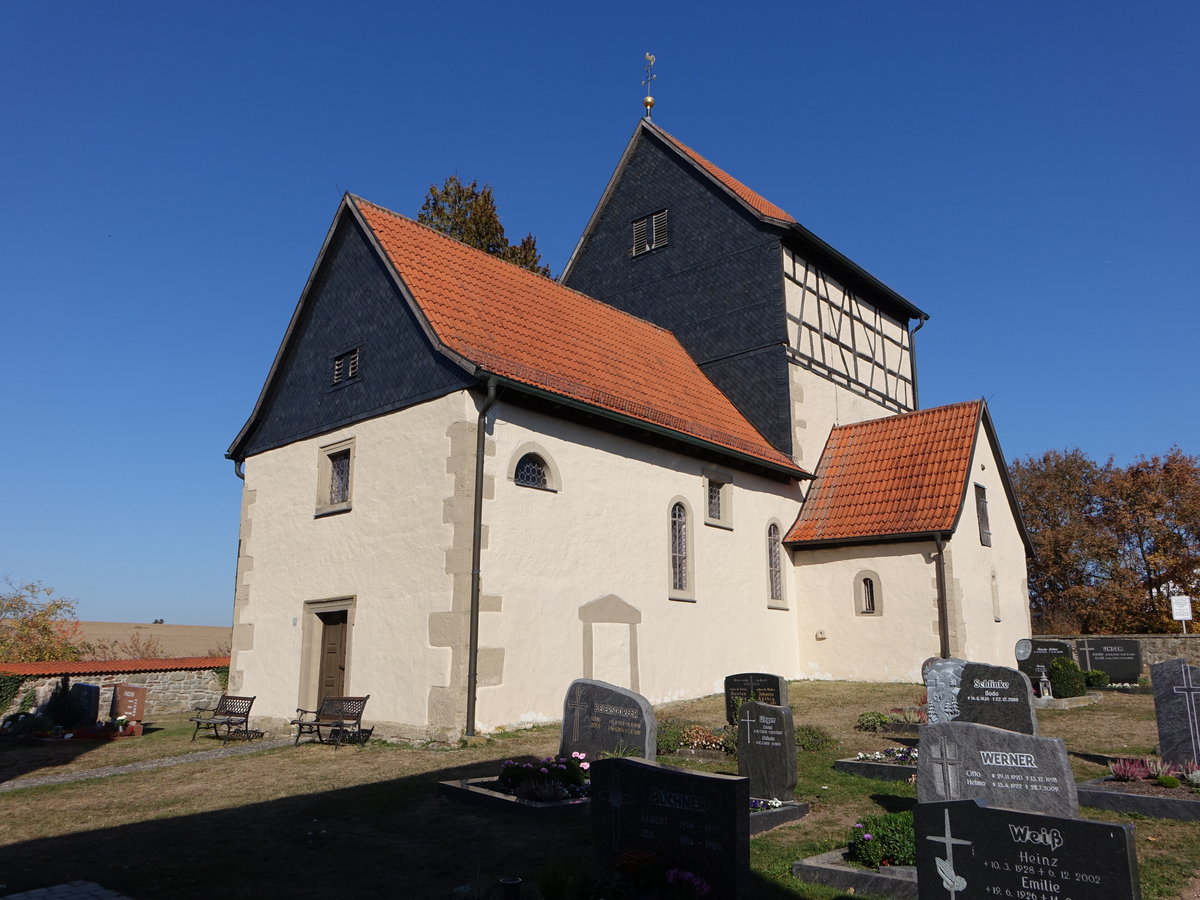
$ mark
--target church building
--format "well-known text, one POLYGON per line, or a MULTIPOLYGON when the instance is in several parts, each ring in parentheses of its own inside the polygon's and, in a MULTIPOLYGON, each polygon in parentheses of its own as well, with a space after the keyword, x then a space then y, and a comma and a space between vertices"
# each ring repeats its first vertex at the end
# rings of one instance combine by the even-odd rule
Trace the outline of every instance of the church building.
POLYGON ((229 691, 256 696, 255 714, 276 727, 325 696, 371 694, 367 717, 381 735, 439 739, 560 717, 565 687, 577 677, 630 686, 654 703, 718 692, 727 673, 766 670, 794 679, 919 681, 922 660, 939 655, 1010 664, 1014 643, 1030 634, 1025 562, 1029 547, 991 419, 981 399, 923 411, 918 405, 912 338, 928 316, 756 193, 644 118, 636 129, 559 282, 482 253, 355 195, 343 197, 252 414, 228 452, 244 482, 229 691))

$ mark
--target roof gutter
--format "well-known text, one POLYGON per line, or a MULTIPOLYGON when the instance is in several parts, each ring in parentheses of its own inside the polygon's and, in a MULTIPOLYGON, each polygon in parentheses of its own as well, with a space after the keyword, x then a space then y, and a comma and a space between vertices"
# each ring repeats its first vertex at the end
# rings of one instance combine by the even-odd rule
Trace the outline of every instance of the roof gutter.
POLYGON ((496 380, 501 386, 627 425, 632 425, 645 431, 713 452, 715 451, 749 465, 768 470, 771 474, 797 480, 814 479, 814 475, 798 467, 789 467, 663 426, 578 400, 498 375, 489 375, 489 381, 496 380))
POLYGON ((479 622, 481 587, 481 550, 486 422, 487 415, 497 399, 497 378, 493 376, 487 379, 487 395, 478 413, 475 458, 470 604, 469 617, 468 661, 465 735, 469 737, 475 736, 476 693, 478 674, 479 622))

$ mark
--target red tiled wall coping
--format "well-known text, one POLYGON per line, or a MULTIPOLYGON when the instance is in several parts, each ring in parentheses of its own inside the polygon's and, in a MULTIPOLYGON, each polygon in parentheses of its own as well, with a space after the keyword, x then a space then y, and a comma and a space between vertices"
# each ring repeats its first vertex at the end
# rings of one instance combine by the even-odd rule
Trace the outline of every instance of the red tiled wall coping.
POLYGON ((28 676, 83 675, 210 669, 230 665, 230 656, 212 656, 208 657, 195 657, 119 660, 54 661, 50 662, 0 662, 0 674, 7 674, 28 676))

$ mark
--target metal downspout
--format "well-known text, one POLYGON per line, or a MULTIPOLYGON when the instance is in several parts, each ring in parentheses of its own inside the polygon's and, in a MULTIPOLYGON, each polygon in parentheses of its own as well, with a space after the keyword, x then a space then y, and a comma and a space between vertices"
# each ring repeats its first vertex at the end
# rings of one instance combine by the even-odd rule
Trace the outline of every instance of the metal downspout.
POLYGON ((951 658, 950 648, 947 599, 944 560, 944 546, 941 534, 935 536, 937 555, 936 577, 937 595, 938 627, 940 646, 940 658, 951 658))
POLYGON ((487 384, 487 396, 478 413, 475 458, 471 576, 471 587, 469 620, 466 727, 465 734, 470 737, 475 735, 475 722, 481 579, 481 549, 486 421, 487 414, 496 401, 496 379, 489 376, 487 384))
POLYGON ((917 326, 910 333, 910 363, 912 375, 913 393, 913 410, 920 410, 918 387, 916 357, 916 334, 924 325, 928 320, 928 316, 924 316, 919 319, 917 326))

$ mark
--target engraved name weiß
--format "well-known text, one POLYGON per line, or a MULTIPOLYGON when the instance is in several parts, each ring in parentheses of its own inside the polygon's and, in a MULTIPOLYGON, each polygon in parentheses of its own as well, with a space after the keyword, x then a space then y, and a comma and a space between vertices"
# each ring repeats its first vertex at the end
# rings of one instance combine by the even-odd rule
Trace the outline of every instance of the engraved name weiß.
POLYGON ((1010 824, 1008 825, 1013 842, 1037 844, 1055 850, 1062 846, 1064 842, 1061 833, 1058 829, 1045 828, 1035 829, 1028 826, 1010 824))

